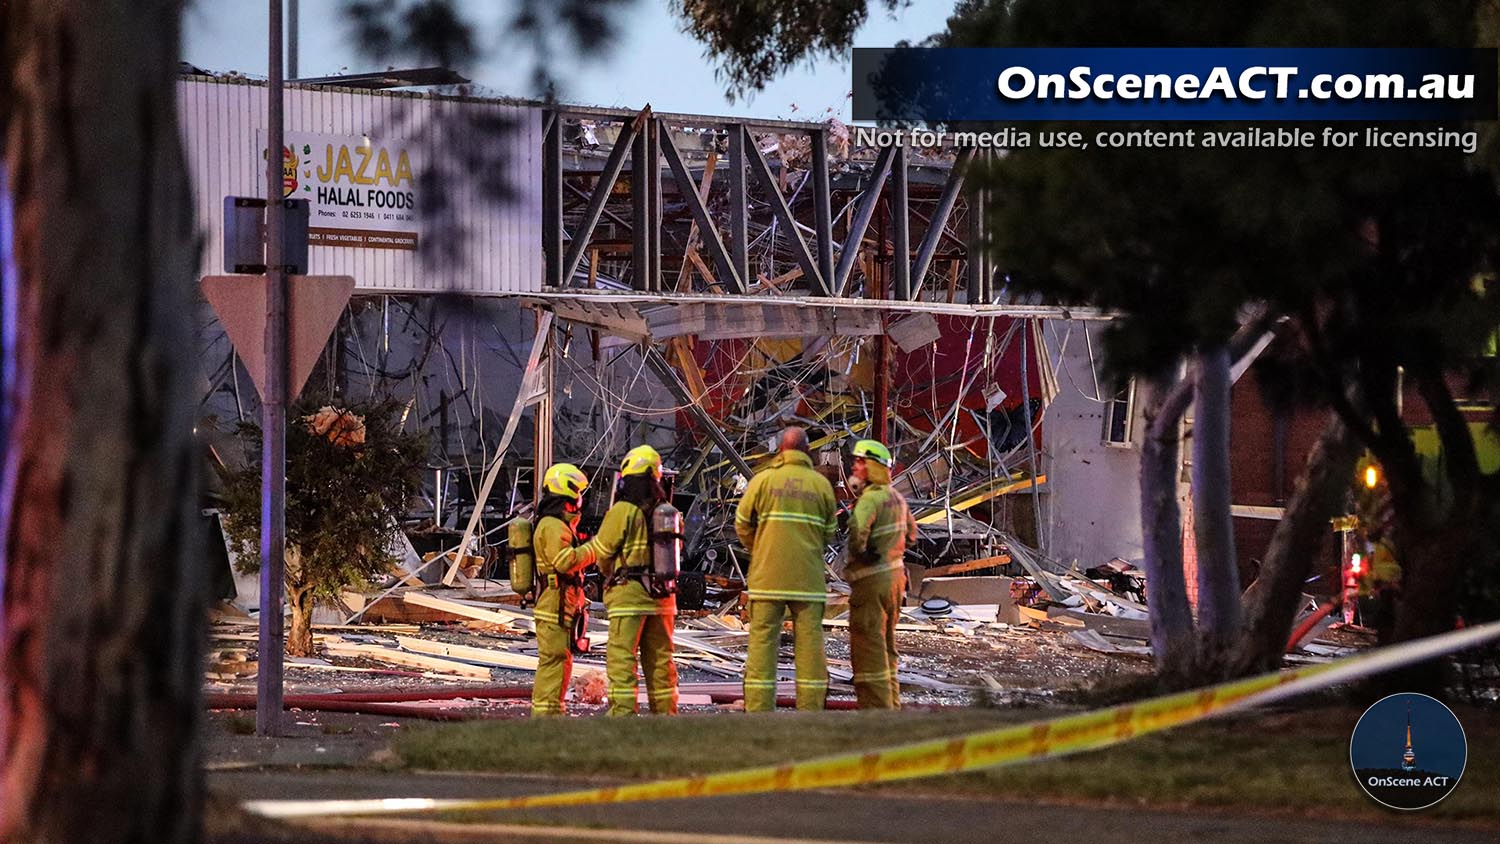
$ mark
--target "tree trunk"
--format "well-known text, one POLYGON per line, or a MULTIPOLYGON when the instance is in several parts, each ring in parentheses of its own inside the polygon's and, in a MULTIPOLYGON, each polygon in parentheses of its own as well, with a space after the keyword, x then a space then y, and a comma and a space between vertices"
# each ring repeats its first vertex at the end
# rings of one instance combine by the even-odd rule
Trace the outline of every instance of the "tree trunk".
MULTIPOLYGON (((1415 537, 1398 543, 1401 579, 1395 616, 1394 641, 1402 642, 1439 634, 1453 629, 1457 618, 1457 597, 1465 566, 1478 547, 1472 522, 1452 519, 1440 529, 1426 534, 1398 532, 1398 537, 1415 537)), ((1443 659, 1433 659, 1389 674, 1383 687, 1443 696, 1443 659)))
POLYGON ((1221 346, 1200 351, 1194 385, 1195 405, 1192 440, 1192 486, 1194 533, 1197 558, 1199 648, 1201 667, 1217 670, 1240 629, 1240 581, 1233 538, 1230 493, 1229 445, 1230 363, 1227 347, 1221 346))
POLYGON ((314 606, 314 593, 312 587, 305 585, 294 585, 290 583, 287 586, 287 597, 290 614, 290 624, 286 636, 286 652, 290 655, 300 657, 315 656, 312 631, 312 614, 314 606))
MULTIPOLYGON (((1399 642, 1435 635, 1453 629, 1457 616, 1457 600, 1469 566, 1486 558, 1490 540, 1480 532, 1493 530, 1483 519, 1482 487, 1472 436, 1439 371, 1418 368, 1413 372, 1416 386, 1434 420, 1441 441, 1443 477, 1434 484, 1420 467, 1400 475, 1389 471, 1387 477, 1395 504, 1391 533, 1402 570, 1392 640, 1399 642)), ((1444 660, 1435 659, 1388 675, 1384 680, 1387 687, 1442 695, 1444 660)), ((1418 459, 1405 439, 1400 456, 1416 464, 1418 459)))
POLYGON ((194 512, 198 465, 191 437, 188 355, 196 258, 192 213, 179 143, 174 89, 179 53, 179 3, 165 0, 84 4, 65 0, 10 0, 1 6, 0 113, 16 229, 0 233, 0 253, 13 246, 15 271, 0 286, 20 311, 15 381, 4 385, 11 413, 0 502, 0 841, 174 844, 197 841, 201 798, 197 737, 204 593, 194 512))
POLYGON ((1310 455, 1292 496, 1273 535, 1259 576, 1244 595, 1244 627, 1229 659, 1229 673, 1236 677, 1271 671, 1279 667, 1295 617, 1304 582, 1312 568, 1313 551, 1328 529, 1328 519, 1336 513, 1349 484, 1359 451, 1355 436, 1338 415, 1332 413, 1310 455))
POLYGON ((1193 679, 1197 651, 1183 568, 1180 509, 1177 500, 1180 448, 1179 421, 1184 405, 1164 406, 1164 400, 1174 381, 1170 368, 1147 379, 1146 434, 1143 440, 1140 470, 1140 489, 1143 544, 1143 566, 1147 580, 1147 601, 1151 624, 1151 642, 1159 678, 1168 686, 1184 685, 1193 679))

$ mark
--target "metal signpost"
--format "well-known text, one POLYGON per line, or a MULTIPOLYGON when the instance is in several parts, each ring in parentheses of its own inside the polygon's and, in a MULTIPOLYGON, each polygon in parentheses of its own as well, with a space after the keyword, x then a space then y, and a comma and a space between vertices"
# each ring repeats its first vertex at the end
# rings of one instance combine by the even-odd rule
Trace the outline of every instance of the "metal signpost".
POLYGON ((203 277, 200 286, 261 396, 262 450, 260 577, 256 734, 264 736, 279 735, 283 703, 285 502, 287 405, 299 394, 356 286, 352 276, 305 276, 308 266, 308 200, 286 200, 285 142, 283 98, 282 0, 270 0, 269 68, 265 198, 225 196, 224 266, 229 274, 203 277))
POLYGON ((283 617, 285 522, 285 426, 287 357, 286 350, 286 287, 282 239, 283 217, 283 39, 282 0, 269 0, 268 115, 268 140, 266 154, 266 309, 265 342, 266 380, 262 397, 262 499, 256 733, 261 736, 279 736, 283 702, 283 617))

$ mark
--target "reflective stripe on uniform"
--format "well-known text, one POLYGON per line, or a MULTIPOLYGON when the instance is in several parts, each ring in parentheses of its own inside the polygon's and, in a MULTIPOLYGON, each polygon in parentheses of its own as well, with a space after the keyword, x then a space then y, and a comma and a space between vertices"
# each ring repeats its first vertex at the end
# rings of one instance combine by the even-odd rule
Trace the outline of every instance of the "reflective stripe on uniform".
POLYGON ((659 607, 623 607, 607 609, 607 618, 612 619, 626 617, 667 616, 674 616, 674 612, 664 612, 659 607))
POLYGON ((829 680, 807 679, 802 679, 800 678, 795 681, 796 685, 800 687, 804 686, 811 687, 825 687, 829 685, 829 680))
POLYGON ((903 562, 898 560, 860 568, 852 571, 846 570, 844 581, 851 583, 875 574, 902 569, 904 566, 903 562))
POLYGON ((752 601, 756 600, 802 602, 826 603, 827 597, 826 592, 808 592, 773 590, 748 590, 748 599, 752 601))
POLYGON ((816 515, 786 511, 772 511, 761 516, 763 520, 769 522, 777 521, 803 523, 813 525, 821 528, 827 526, 827 520, 816 515))

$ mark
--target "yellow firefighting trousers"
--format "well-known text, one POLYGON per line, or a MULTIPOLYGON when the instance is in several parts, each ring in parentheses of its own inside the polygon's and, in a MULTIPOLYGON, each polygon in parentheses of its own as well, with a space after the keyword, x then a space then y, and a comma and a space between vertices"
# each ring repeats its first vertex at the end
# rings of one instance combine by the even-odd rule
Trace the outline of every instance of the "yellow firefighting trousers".
POLYGON ((775 707, 779 640, 783 619, 790 612, 794 631, 794 658, 796 673, 797 709, 802 710, 824 710, 828 686, 828 674, 822 625, 824 612, 823 602, 752 600, 748 603, 750 617, 746 671, 744 686, 746 711, 773 711, 775 707))
POLYGON ((636 713, 637 691, 637 653, 645 679, 650 711, 656 714, 677 714, 677 672, 672 659, 673 647, 672 642, 674 617, 670 615, 625 615, 610 618, 609 638, 606 651, 606 672, 609 681, 609 715, 630 715, 636 713))
POLYGON ((897 675, 898 654, 895 639, 896 625, 900 617, 904 572, 886 570, 854 581, 851 585, 850 612, 850 644, 854 686, 859 707, 863 709, 900 709, 900 702, 897 675))
MULTIPOLYGON (((564 699, 570 680, 572 665, 572 656, 569 645, 571 623, 566 626, 538 619, 536 626, 539 660, 532 691, 532 716, 562 715, 565 711, 564 699)), ((571 622, 571 618, 564 617, 564 621, 571 622)))

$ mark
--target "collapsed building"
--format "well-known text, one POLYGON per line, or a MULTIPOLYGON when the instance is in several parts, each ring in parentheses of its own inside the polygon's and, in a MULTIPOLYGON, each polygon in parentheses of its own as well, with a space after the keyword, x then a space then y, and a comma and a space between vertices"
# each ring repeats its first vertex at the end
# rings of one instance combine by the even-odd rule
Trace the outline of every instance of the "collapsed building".
MULTIPOLYGON (((843 124, 680 115, 459 96, 291 85, 286 92, 286 197, 308 200, 307 274, 352 274, 357 287, 307 388, 332 402, 379 395, 406 402, 408 424, 430 432, 433 445, 421 510, 408 521, 407 579, 475 586, 506 577, 499 547, 503 524, 529 510, 540 469, 563 459, 583 466, 605 490, 622 453, 640 441, 655 445, 676 473, 674 494, 687 519, 686 569, 701 575, 681 599, 690 609, 730 600, 746 561, 731 531, 735 498, 788 423, 808 429, 820 468, 840 491, 854 440, 870 435, 888 444, 896 458, 895 484, 911 501, 922 537, 907 561, 912 602, 939 595, 922 585, 961 575, 1017 575, 1057 601, 1144 619, 1141 591, 1089 595, 1085 570, 1131 572, 1141 553, 1138 480, 1139 410, 1133 386, 1108 382, 1100 352, 1107 314, 1023 300, 984 256, 983 188, 965 184, 974 160, 991 153, 969 149, 859 148, 843 124)), ((184 139, 204 235, 203 274, 232 271, 225 202, 262 193, 266 87, 251 79, 194 74, 178 82, 184 139)), ((256 416, 256 393, 211 309, 203 307, 201 329, 205 432, 256 416)), ((959 604, 1005 604, 1009 589, 996 577, 984 585, 947 585, 959 604)), ((594 495, 584 517, 601 517, 609 498, 594 495)), ((240 579, 239 603, 253 605, 254 582, 240 579)), ((838 552, 829 552, 830 582, 837 586, 838 552)))

